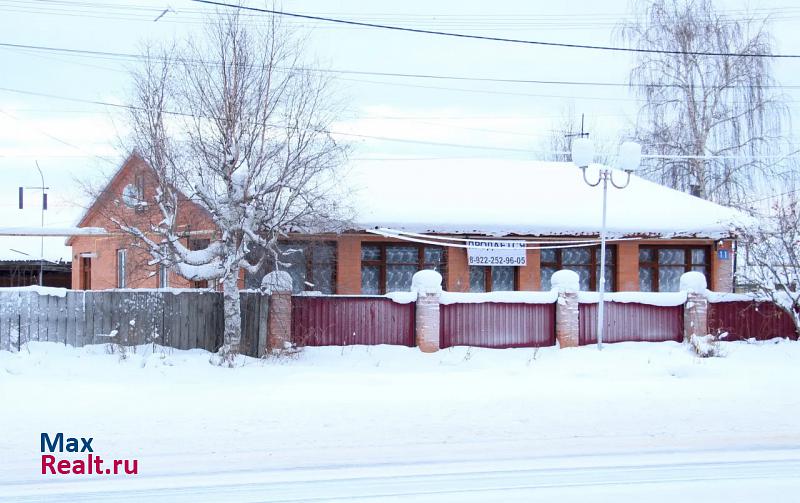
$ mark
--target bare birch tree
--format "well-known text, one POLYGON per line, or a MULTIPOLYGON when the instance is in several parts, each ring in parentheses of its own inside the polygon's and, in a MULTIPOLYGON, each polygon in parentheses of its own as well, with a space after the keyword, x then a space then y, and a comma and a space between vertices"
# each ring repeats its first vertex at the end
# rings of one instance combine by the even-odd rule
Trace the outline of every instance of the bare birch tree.
POLYGON ((677 53, 640 53, 630 76, 630 86, 645 102, 640 111, 636 128, 647 153, 684 157, 657 159, 644 166, 644 174, 665 185, 725 204, 735 203, 743 199, 748 192, 781 172, 778 162, 769 157, 780 145, 782 124, 788 115, 781 97, 772 91, 771 58, 747 56, 757 54, 771 54, 772 46, 765 20, 729 18, 718 13, 710 0, 656 0, 640 5, 642 14, 636 21, 621 26, 620 33, 623 40, 633 47, 650 50, 676 51, 677 53), (689 53, 723 53, 735 56, 698 55, 689 53))
POLYGON ((793 317, 795 329, 800 335, 800 202, 795 191, 787 193, 773 201, 766 211, 762 211, 754 222, 738 230, 740 237, 740 245, 744 247, 744 266, 740 267, 737 275, 741 281, 752 286, 763 296, 772 300, 793 317))
POLYGON ((325 78, 302 68, 303 46, 274 18, 265 18, 262 24, 246 21, 235 11, 219 14, 207 27, 204 37, 180 41, 162 51, 146 50, 142 67, 134 73, 134 97, 130 114, 133 147, 154 171, 158 186, 154 198, 162 219, 143 228, 118 221, 121 228, 138 239, 153 257, 152 263, 163 264, 189 280, 218 280, 222 285, 224 301, 224 344, 219 354, 226 358, 239 352, 240 330, 240 307, 237 283, 243 271, 257 271, 267 259, 279 264, 278 239, 290 231, 327 231, 342 215, 336 192, 336 170, 343 159, 344 149, 327 131, 336 114, 325 78), (206 249, 192 250, 181 243, 180 222, 187 198, 203 208, 217 229, 206 249), (268 252, 254 259, 251 250, 257 248, 268 252))

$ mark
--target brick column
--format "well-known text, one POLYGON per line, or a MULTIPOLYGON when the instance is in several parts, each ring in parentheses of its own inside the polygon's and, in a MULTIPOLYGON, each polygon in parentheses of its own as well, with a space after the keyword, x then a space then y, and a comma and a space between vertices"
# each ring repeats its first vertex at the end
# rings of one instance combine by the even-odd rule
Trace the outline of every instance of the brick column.
POLYGON ((267 350, 272 351, 281 351, 291 345, 291 324, 292 304, 291 300, 292 290, 292 278, 286 271, 275 271, 267 274, 262 281, 262 292, 270 294, 267 330, 267 350))
POLYGON ((561 270, 554 273, 551 279, 552 289, 558 292, 556 307, 556 338, 560 348, 575 347, 579 346, 579 307, 578 302, 579 278, 577 273, 569 270, 561 270))
POLYGON ((682 275, 680 279, 680 290, 687 292, 687 300, 684 306, 684 341, 689 341, 692 335, 704 336, 708 334, 708 300, 706 296, 706 280, 702 273, 698 272, 687 272, 682 275))
POLYGON ((416 343, 420 350, 427 353, 435 352, 440 349, 440 314, 439 310, 442 278, 438 272, 430 270, 416 272, 412 279, 412 291, 417 293, 416 310, 416 343))
POLYGON ((273 292, 270 298, 269 307, 268 330, 268 348, 273 351, 286 349, 291 343, 291 314, 292 310, 291 303, 291 292, 273 292))

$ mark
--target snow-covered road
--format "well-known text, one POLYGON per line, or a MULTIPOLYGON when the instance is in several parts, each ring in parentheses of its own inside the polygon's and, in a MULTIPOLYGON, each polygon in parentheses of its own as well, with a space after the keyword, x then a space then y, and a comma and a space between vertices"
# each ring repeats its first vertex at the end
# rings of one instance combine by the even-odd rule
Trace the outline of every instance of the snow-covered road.
MULTIPOLYGON (((599 354, 595 348, 490 350, 455 348, 429 355, 412 348, 388 347, 309 348, 295 360, 243 360, 240 368, 224 369, 210 365, 208 352, 141 349, 121 355, 101 346, 74 349, 51 343, 36 343, 17 355, 0 351, 0 501, 390 501, 556 501, 673 502, 677 501, 800 502, 800 398, 793 384, 800 381, 800 342, 774 341, 767 343, 723 343, 725 358, 697 359, 682 344, 614 343, 599 354), (138 459, 138 475, 98 476, 41 474, 40 436, 43 432, 93 438, 95 453, 105 458, 138 459)), ((72 460, 81 453, 62 454, 72 460)))
POLYGON ((92 502, 118 501, 175 502, 214 501, 261 502, 346 501, 387 501, 407 499, 442 502, 499 501, 587 501, 587 495, 594 501, 696 501, 710 502, 759 500, 768 502, 796 501, 800 490, 800 449, 660 453, 632 453, 609 456, 586 456, 477 461, 469 462, 333 466, 290 470, 253 470, 140 478, 119 482, 89 481, 44 483, 34 480, 7 485, 3 490, 9 501, 24 502, 47 501, 92 502))

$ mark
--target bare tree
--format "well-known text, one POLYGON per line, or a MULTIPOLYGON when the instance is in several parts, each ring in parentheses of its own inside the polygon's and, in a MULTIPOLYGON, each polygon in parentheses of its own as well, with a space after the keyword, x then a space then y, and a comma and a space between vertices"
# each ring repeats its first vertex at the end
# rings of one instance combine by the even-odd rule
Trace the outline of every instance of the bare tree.
POLYGON ((672 53, 639 52, 637 63, 630 75, 630 86, 645 102, 640 111, 636 129, 641 141, 649 153, 676 157, 657 159, 644 166, 645 175, 674 188, 725 204, 737 203, 751 190, 780 172, 779 163, 768 157, 780 145, 782 125, 788 114, 780 96, 772 92, 771 58, 751 56, 755 54, 771 54, 772 47, 765 20, 729 18, 716 12, 710 0, 655 0, 640 6, 638 19, 621 27, 622 40, 640 49, 676 51, 672 53), (714 56, 689 53, 723 53, 735 56, 714 56))
POLYGON ((800 202, 795 191, 791 191, 777 199, 754 222, 739 229, 740 242, 744 249, 744 264, 737 273, 738 278, 743 282, 750 285, 763 296, 769 298, 791 315, 795 324, 795 329, 800 335, 800 202))
POLYGON ((240 309, 237 283, 243 271, 258 271, 266 259, 281 264, 277 241, 289 231, 327 231, 343 216, 336 194, 336 169, 343 159, 344 149, 327 131, 336 114, 325 78, 302 68, 302 45, 272 17, 261 24, 245 23, 236 11, 219 14, 207 27, 204 37, 180 41, 162 51, 145 50, 143 67, 134 73, 135 93, 130 114, 133 148, 151 167, 157 181, 154 199, 160 218, 143 227, 118 220, 120 228, 137 238, 153 257, 152 262, 167 266, 189 280, 220 280, 224 299, 224 344, 219 353, 226 358, 239 352, 240 330, 240 309), (181 243, 186 198, 202 208, 217 229, 206 248, 193 250, 181 243), (269 251, 255 259, 250 251, 255 248, 269 251))

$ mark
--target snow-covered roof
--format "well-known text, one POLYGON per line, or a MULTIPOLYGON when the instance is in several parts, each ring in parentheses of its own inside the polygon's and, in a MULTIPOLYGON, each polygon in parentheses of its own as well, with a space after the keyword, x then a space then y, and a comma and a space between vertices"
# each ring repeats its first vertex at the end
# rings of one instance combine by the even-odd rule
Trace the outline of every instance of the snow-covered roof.
MULTIPOLYGON (((590 187, 583 181, 580 169, 569 162, 466 160, 453 160, 360 162, 351 174, 355 188, 356 228, 367 229, 385 227, 414 232, 502 235, 516 234, 537 235, 583 235, 599 233, 601 225, 602 187, 590 187)), ((619 190, 609 185, 607 226, 610 236, 643 235, 658 237, 696 237, 719 238, 731 235, 731 225, 747 218, 740 212, 633 176, 627 189, 619 190)), ((586 172, 590 181, 598 179, 598 165, 592 165, 586 172)), ((625 182, 624 172, 615 172, 615 182, 625 182)))
POLYGON ((51 236, 65 237, 82 235, 83 236, 98 236, 107 235, 108 233, 105 229, 97 227, 33 227, 29 226, 25 227, 15 226, 13 227, 0 227, 0 236, 44 236, 53 237, 51 236))
MULTIPOLYGON (((5 204, 0 204, 0 257, 0 261, 38 261, 42 259, 52 262, 68 262, 72 260, 71 247, 65 245, 64 235, 71 231, 87 232, 71 226, 82 210, 78 204, 68 200, 66 195, 58 197, 62 194, 68 194, 67 188, 60 186, 49 191, 50 198, 48 208, 44 213, 44 226, 42 226, 41 193, 34 190, 26 191, 24 209, 18 209, 16 190, 9 191, 14 195, 5 199, 5 204)), ((19 174, 17 179, 9 176, 8 184, 12 187, 30 182, 19 174)))

